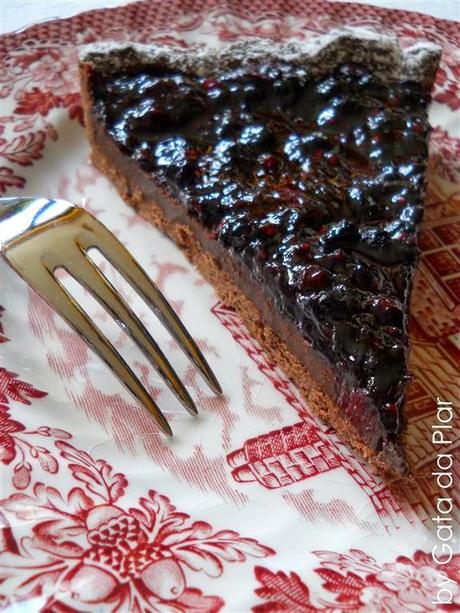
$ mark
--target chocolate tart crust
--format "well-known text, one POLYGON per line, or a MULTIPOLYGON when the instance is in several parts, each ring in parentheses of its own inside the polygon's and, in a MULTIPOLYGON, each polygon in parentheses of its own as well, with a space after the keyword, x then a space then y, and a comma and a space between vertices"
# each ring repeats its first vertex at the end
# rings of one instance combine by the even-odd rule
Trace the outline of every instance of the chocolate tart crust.
POLYGON ((91 157, 94 164, 114 185, 123 200, 130 205, 145 219, 160 229, 174 241, 201 273, 215 288, 221 300, 235 309, 253 337, 259 341, 270 357, 288 376, 299 390, 313 413, 336 430, 341 439, 365 458, 372 468, 390 480, 410 474, 402 443, 390 443, 378 453, 364 442, 353 425, 342 416, 343 411, 332 398, 337 398, 340 393, 335 375, 328 362, 305 341, 300 341, 298 332, 283 316, 272 311, 269 296, 261 296, 260 284, 256 284, 260 300, 255 300, 255 282, 243 267, 238 267, 234 258, 225 257, 225 249, 217 242, 206 237, 206 233, 194 219, 190 218, 184 208, 156 178, 154 183, 132 160, 124 156, 93 116, 89 84, 91 72, 91 65, 82 63, 80 67, 81 89, 86 128, 92 151, 91 157), (281 338, 280 334, 289 341, 289 345, 281 338), (310 364, 308 370, 301 362, 310 364))

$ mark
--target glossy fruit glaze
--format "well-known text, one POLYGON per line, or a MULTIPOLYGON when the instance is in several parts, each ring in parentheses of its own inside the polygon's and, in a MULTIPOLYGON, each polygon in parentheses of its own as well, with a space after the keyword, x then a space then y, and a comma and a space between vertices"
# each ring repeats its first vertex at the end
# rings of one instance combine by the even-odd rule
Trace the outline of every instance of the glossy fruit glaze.
POLYGON ((313 78, 306 69, 281 62, 229 70, 205 78, 153 66, 107 77, 94 76, 95 111, 119 146, 137 161, 146 172, 163 178, 190 213, 208 229, 210 237, 224 244, 233 255, 242 259, 255 277, 270 289, 277 307, 292 320, 304 336, 334 365, 348 391, 347 397, 364 398, 379 412, 380 420, 391 440, 401 429, 400 407, 408 377, 406 362, 408 347, 406 303, 417 254, 416 231, 423 214, 428 127, 426 108, 430 97, 413 82, 386 84, 358 65, 344 64, 327 77, 313 78))

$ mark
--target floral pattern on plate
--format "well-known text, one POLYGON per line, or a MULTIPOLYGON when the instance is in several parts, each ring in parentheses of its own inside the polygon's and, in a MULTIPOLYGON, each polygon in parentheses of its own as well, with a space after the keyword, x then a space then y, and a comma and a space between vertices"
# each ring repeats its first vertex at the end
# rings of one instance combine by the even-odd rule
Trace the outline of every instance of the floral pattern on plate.
MULTIPOLYGON (((436 396, 455 399, 459 394, 456 372, 460 354, 454 338, 460 326, 460 283, 458 237, 460 231, 459 142, 454 119, 460 105, 458 85, 459 41, 457 24, 414 13, 346 3, 258 1, 174 0, 166 4, 147 1, 40 24, 0 39, 5 68, 0 76, 0 95, 6 112, 0 119, 0 192, 9 195, 33 191, 78 201, 116 232, 138 257, 184 319, 225 384, 226 397, 214 398, 190 369, 183 366, 184 379, 201 409, 200 420, 188 421, 174 408, 155 374, 133 353, 128 354, 152 394, 164 405, 177 433, 178 444, 163 442, 147 416, 120 391, 98 361, 54 313, 3 266, 6 287, 0 321, 0 459, 3 477, 0 522, 0 605, 30 601, 33 610, 54 613, 85 611, 249 611, 381 611, 388 613, 435 611, 433 601, 443 579, 453 588, 451 610, 458 609, 459 556, 442 566, 433 563, 430 552, 437 539, 430 519, 436 511, 436 486, 430 475, 437 451, 430 443, 436 396), (278 40, 305 39, 343 23, 394 31, 404 46, 422 37, 443 45, 443 59, 434 94, 428 199, 421 241, 422 259, 414 286, 412 369, 415 375, 407 398, 412 460, 422 475, 410 485, 389 488, 343 445, 332 430, 315 420, 293 386, 247 333, 233 311, 222 304, 176 249, 119 201, 111 187, 88 162, 79 99, 76 61, 78 46, 99 39, 190 45, 217 45, 252 36, 278 40)), ((94 320, 103 327, 108 318, 101 309, 93 311, 94 320)), ((179 359, 176 346, 166 341, 173 360, 179 359)), ((123 336, 117 333, 114 343, 124 349, 123 336)), ((111 280, 117 280, 117 272, 106 270, 111 280)), ((460 483, 455 466, 454 488, 460 483)), ((460 444, 455 434, 452 449, 460 444)))

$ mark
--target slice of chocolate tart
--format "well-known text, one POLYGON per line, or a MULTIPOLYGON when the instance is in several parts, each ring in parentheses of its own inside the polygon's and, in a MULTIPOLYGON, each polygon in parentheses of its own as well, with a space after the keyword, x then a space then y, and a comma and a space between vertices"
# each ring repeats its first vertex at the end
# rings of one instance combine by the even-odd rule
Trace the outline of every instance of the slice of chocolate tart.
POLYGON ((82 99, 94 164, 113 181, 124 200, 175 240, 228 304, 234 306, 252 333, 301 390, 313 412, 328 423, 376 469, 393 476, 409 473, 404 447, 404 396, 408 381, 408 317, 411 282, 417 263, 417 234, 423 213, 428 134, 427 108, 440 54, 439 48, 426 42, 401 51, 395 40, 366 31, 340 30, 301 44, 250 40, 219 50, 187 50, 158 46, 97 44, 83 49, 80 61, 82 99))

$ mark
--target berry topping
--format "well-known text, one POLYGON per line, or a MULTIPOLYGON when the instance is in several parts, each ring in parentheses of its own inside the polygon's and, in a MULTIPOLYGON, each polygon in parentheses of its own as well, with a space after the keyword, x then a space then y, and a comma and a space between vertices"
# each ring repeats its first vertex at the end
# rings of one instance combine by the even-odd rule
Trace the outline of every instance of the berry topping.
POLYGON ((394 299, 384 296, 378 296, 380 297, 373 298, 371 302, 371 308, 373 312, 383 324, 395 326, 396 325, 402 325, 402 311, 400 306, 394 299))
POLYGON ((216 88, 218 85, 218 83, 216 79, 210 78, 208 78, 203 81, 202 86, 205 90, 210 90, 216 88))
POLYGON ((151 65, 136 73, 94 77, 95 107, 108 132, 123 151, 136 159, 147 180, 153 174, 169 187, 191 216, 205 228, 208 241, 217 241, 267 285, 273 304, 337 370, 339 381, 350 393, 348 407, 352 415, 361 420, 376 405, 390 433, 398 429, 398 408, 407 379, 405 360, 408 291, 417 253, 416 234, 422 215, 428 127, 426 107, 428 97, 413 82, 382 83, 377 76, 357 64, 344 64, 331 74, 318 77, 288 62, 271 60, 265 64, 235 67, 201 76, 151 65))
POLYGON ((322 290, 328 286, 330 282, 330 274, 326 270, 316 266, 308 266, 302 273, 298 284, 300 290, 305 292, 322 290))
POLYGON ((261 230, 264 235, 268 237, 273 237, 277 234, 278 230, 278 228, 275 224, 271 223, 268 224, 261 227, 261 230))
POLYGON ((279 166, 279 159, 274 155, 268 155, 263 158, 262 163, 263 168, 268 171, 272 171, 276 170, 279 166))

